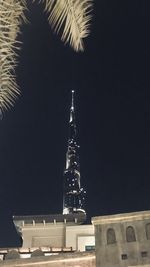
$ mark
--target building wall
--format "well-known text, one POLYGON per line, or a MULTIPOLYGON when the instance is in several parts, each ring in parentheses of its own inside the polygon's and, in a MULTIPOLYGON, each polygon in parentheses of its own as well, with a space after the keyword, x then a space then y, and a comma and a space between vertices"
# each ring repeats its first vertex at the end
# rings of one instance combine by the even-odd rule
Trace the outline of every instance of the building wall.
POLYGON ((85 251, 85 247, 88 246, 95 246, 95 242, 94 227, 93 225, 80 225, 76 226, 67 226, 66 229, 66 247, 71 247, 75 250, 80 251, 85 251))
POLYGON ((94 250, 95 252, 95 236, 90 235, 88 236, 78 236, 77 239, 77 243, 78 251, 89 251, 94 250))
POLYGON ((80 251, 85 251, 86 246, 90 247, 95 246, 95 242, 94 227, 93 225, 73 225, 71 226, 67 224, 63 223, 48 223, 44 224, 42 223, 40 224, 34 224, 28 225, 30 224, 25 224, 22 228, 23 248, 42 247, 46 246, 51 247, 57 248, 72 247, 73 250, 80 251))
POLYGON ((95 267, 95 254, 93 253, 84 253, 86 252, 82 253, 64 254, 56 256, 35 257, 28 259, 9 260, 1 261, 0 263, 0 267, 26 267, 24 266, 33 267, 31 266, 38 267, 95 267))
POLYGON ((24 248, 35 247, 47 246, 52 247, 65 247, 65 225, 62 223, 53 224, 49 223, 51 224, 44 224, 46 225, 41 224, 29 225, 25 225, 22 229, 23 246, 24 248))
POLYGON ((121 267, 137 265, 141 265, 150 263, 150 226, 149 229, 149 237, 146 232, 146 227, 150 222, 150 212, 149 211, 145 212, 140 212, 125 214, 106 216, 96 217, 92 219, 94 226, 95 224, 96 258, 96 267, 121 267))

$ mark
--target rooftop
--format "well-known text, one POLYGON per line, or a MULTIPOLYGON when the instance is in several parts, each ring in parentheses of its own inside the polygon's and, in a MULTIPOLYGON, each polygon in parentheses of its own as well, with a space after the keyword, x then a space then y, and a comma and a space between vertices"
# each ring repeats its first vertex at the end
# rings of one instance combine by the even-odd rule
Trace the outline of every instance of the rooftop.
POLYGON ((92 221, 92 224, 97 225, 95 224, 99 224, 114 223, 122 221, 126 221, 127 223, 127 221, 138 220, 150 219, 150 210, 148 210, 146 211, 133 212, 127 213, 117 214, 113 215, 109 215, 93 217, 91 221, 92 221))
POLYGON ((67 214, 63 215, 61 214, 43 215, 29 215, 17 216, 13 216, 13 220, 16 225, 18 221, 19 222, 23 222, 21 223, 26 224, 45 223, 55 223, 59 222, 66 223, 75 223, 79 224, 83 223, 86 219, 86 215, 82 213, 74 213, 72 214, 67 214))

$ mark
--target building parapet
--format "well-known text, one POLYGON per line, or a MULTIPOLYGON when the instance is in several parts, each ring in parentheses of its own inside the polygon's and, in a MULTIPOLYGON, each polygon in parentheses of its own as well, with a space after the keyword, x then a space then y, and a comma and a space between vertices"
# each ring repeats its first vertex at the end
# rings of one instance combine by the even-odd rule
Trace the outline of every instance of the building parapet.
POLYGON ((45 256, 56 255, 63 253, 73 253, 75 252, 72 247, 62 247, 64 248, 58 247, 60 248, 52 247, 33 247, 29 248, 8 248, 0 249, 0 258, 1 260, 5 260, 6 259, 8 254, 11 253, 13 257, 13 252, 17 253, 17 255, 20 255, 20 258, 30 258, 34 252, 39 251, 45 256))
POLYGON ((30 266, 28 267, 37 266, 41 266, 39 267, 46 266, 53 266, 51 267, 58 266, 64 266, 65 262, 67 265, 69 262, 72 267, 77 266, 77 264, 80 266, 95 267, 95 253, 93 252, 78 252, 76 253, 71 253, 61 254, 54 256, 49 256, 45 257, 43 256, 39 257, 35 257, 27 259, 16 259, 1 261, 0 264, 1 267, 3 266, 7 267, 17 267, 30 266))
POLYGON ((145 211, 135 212, 127 213, 111 215, 100 216, 92 217, 92 224, 96 225, 99 224, 117 223, 120 222, 129 222, 135 220, 141 220, 150 219, 150 211, 148 210, 149 211, 145 211))

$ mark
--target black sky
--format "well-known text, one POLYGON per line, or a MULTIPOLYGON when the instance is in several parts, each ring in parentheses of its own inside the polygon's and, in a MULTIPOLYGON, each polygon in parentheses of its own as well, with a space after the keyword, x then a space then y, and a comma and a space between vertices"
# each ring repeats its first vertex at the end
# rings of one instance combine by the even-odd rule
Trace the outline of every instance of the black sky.
POLYGON ((85 42, 85 52, 76 54, 68 45, 64 45, 60 40, 51 30, 48 24, 46 14, 43 14, 43 6, 29 3, 27 15, 29 23, 21 27, 22 34, 18 37, 23 43, 18 58, 18 66, 16 70, 17 80, 22 93, 15 106, 12 110, 5 114, 4 118, 0 123, 0 174, 1 178, 0 193, 0 247, 19 246, 19 241, 11 219, 12 215, 62 213, 62 177, 64 168, 67 143, 70 96, 71 89, 76 89, 76 116, 81 147, 80 154, 82 183, 87 191, 87 213, 89 218, 92 216, 150 209, 150 83, 149 79, 150 67, 150 6, 149 1, 129 1, 95 0, 94 4, 93 19, 91 27, 91 34, 85 42))

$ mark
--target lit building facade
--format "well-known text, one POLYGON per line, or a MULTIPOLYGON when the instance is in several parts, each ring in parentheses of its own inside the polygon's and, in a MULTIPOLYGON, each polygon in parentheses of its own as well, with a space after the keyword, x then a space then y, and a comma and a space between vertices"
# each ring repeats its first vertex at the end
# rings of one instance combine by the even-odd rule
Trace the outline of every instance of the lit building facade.
POLYGON ((140 211, 142 212, 137 212, 105 216, 100 216, 92 218, 92 222, 95 227, 96 255, 96 267, 114 267, 137 266, 150 264, 150 211, 140 211))
POLYGON ((95 245, 94 226, 90 224, 82 224, 84 219, 84 214, 80 214, 74 213, 76 214, 70 214, 64 215, 60 214, 52 215, 47 215, 25 216, 14 216, 13 220, 16 228, 23 241, 22 248, 35 248, 48 247, 52 248, 57 251, 61 251, 63 249, 73 251, 90 251, 95 249, 95 245))

